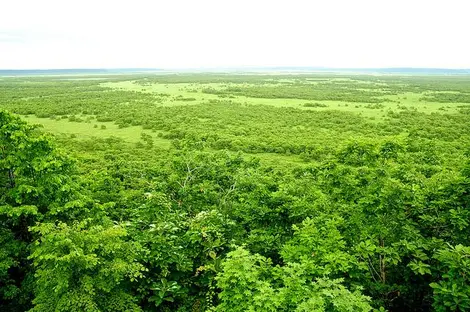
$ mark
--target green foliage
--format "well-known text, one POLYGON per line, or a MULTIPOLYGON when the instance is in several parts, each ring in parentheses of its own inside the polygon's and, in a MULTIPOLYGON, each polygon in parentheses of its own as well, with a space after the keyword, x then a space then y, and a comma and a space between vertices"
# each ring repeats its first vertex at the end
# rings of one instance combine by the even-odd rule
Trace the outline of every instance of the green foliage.
POLYGON ((427 101, 443 103, 470 103, 470 94, 468 93, 452 92, 445 92, 440 93, 432 93, 423 98, 423 100, 427 101))
POLYGON ((142 141, 146 142, 147 148, 152 148, 154 146, 154 142, 152 136, 148 134, 144 133, 142 133, 141 136, 142 141))
POLYGON ((0 115, 0 311, 331 311, 426 311, 469 310, 468 252, 470 205, 470 167, 469 163, 470 123, 465 105, 447 103, 443 111, 433 100, 463 102, 469 90, 467 77, 329 76, 320 74, 284 75, 169 74, 101 77, 97 80, 71 81, 57 77, 3 79, 0 89, 2 107, 24 115, 35 114, 34 120, 55 125, 53 139, 4 110, 0 115), (62 134, 62 125, 72 126, 62 134), (132 139, 123 134, 133 130, 132 139), (77 126, 85 132, 72 132, 77 126))
POLYGON ((439 263, 439 270, 440 274, 438 281, 430 284, 434 292, 434 301, 433 306, 436 311, 464 311, 470 309, 470 248, 462 245, 456 245, 456 247, 450 246, 437 252, 434 257, 439 263))
POLYGON ((328 107, 328 105, 321 103, 315 102, 313 103, 309 102, 307 103, 306 103, 302 106, 307 107, 328 107))
MULTIPOLYGON (((34 127, 27 125, 20 119, 0 110, 0 120, 1 130, 0 142, 2 149, 2 156, 0 164, 1 180, 1 204, 13 207, 20 206, 23 212, 9 212, 19 218, 22 214, 31 215, 46 212, 48 207, 56 200, 62 200, 70 195, 71 190, 68 184, 71 162, 64 154, 55 150, 50 140, 36 131, 34 127), (34 208, 27 205, 36 206, 34 208)), ((5 214, 8 208, 3 206, 2 210, 5 214)))
POLYGON ((103 225, 94 225, 92 220, 83 220, 70 226, 64 223, 45 223, 32 227, 32 231, 39 234, 41 238, 37 241, 30 257, 36 269, 35 277, 36 281, 34 307, 31 311, 140 311, 135 298, 129 291, 130 283, 143 277, 144 267, 135 260, 139 248, 138 244, 126 241, 126 229, 111 222, 103 225))
POLYGON ((224 95, 233 94, 256 98, 290 98, 322 101, 326 100, 331 101, 344 101, 353 102, 376 103, 384 102, 387 100, 377 97, 385 94, 374 90, 363 91, 351 88, 347 85, 341 84, 336 84, 328 82, 322 82, 312 86, 311 84, 293 84, 287 85, 282 88, 275 86, 269 85, 233 87, 227 87, 226 89, 218 90, 209 88, 203 89, 203 93, 224 95))
POLYGON ((133 241, 138 242, 142 249, 137 259, 145 266, 146 270, 137 288, 139 292, 140 299, 146 310, 152 311, 166 303, 170 305, 187 296, 187 291, 181 286, 187 283, 186 279, 190 279, 193 266, 192 255, 185 249, 187 242, 185 235, 187 228, 187 222, 184 214, 173 210, 167 198, 163 194, 148 193, 143 204, 134 211, 129 231, 133 241))
POLYGON ((277 311, 280 304, 280 298, 276 296, 276 292, 271 285, 271 264, 269 260, 259 255, 252 255, 246 250, 240 248, 228 254, 227 258, 222 267, 223 272, 217 277, 217 286, 223 290, 219 295, 221 302, 216 309, 219 311, 277 311))
POLYGON ((319 217, 312 218, 307 218, 302 222, 301 227, 294 225, 294 231, 293 238, 283 246, 281 253, 283 260, 287 262, 296 262, 301 263, 308 268, 308 272, 313 276, 327 276, 338 277, 349 271, 356 262, 354 257, 346 252, 346 244, 338 228, 345 222, 341 218, 333 215, 326 215, 319 217))
POLYGON ((257 254, 252 255, 243 248, 239 248, 227 255, 227 259, 222 266, 223 271, 217 278, 217 284, 222 290, 219 296, 221 302, 217 307, 216 311, 371 311, 372 309, 368 303, 369 299, 356 290, 352 292, 342 285, 342 279, 315 278, 312 282, 312 274, 307 265, 296 263, 289 263, 283 267, 272 267, 270 260, 257 254))
POLYGON ((49 139, 37 131, 35 127, 28 125, 17 117, 0 110, 0 241, 2 241, 2 250, 0 260, 0 295, 5 307, 12 310, 23 309, 29 306, 31 268, 27 259, 29 252, 29 246, 33 240, 33 235, 29 232, 28 227, 47 217, 50 212, 70 199, 74 192, 70 177, 72 163, 64 154, 56 150, 49 139))

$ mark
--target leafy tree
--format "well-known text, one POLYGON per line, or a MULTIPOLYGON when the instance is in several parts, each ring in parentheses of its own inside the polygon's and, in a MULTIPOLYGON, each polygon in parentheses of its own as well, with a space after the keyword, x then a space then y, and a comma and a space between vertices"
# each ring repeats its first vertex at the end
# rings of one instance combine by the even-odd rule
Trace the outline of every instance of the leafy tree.
POLYGON ((329 279, 325 277, 318 277, 312 280, 309 267, 299 263, 290 263, 282 267, 272 267, 270 260, 258 254, 253 255, 242 248, 239 248, 228 254, 226 261, 222 265, 223 270, 217 278, 217 284, 222 290, 219 296, 221 303, 216 307, 216 311, 370 311, 369 298, 365 297, 357 290, 351 292, 342 283, 342 279, 329 279))
POLYGON ((454 246, 450 246, 437 252, 434 257, 439 263, 439 278, 437 282, 431 283, 434 293, 434 300, 433 307, 438 311, 464 311, 470 309, 470 247, 460 245, 454 246))
POLYGON ((136 261, 136 255, 140 248, 138 244, 126 241, 126 231, 124 227, 111 223, 100 225, 93 225, 93 220, 85 220, 71 225, 63 224, 46 223, 33 227, 32 230, 40 235, 40 239, 36 243, 30 258, 36 269, 35 276, 36 280, 34 308, 30 311, 140 311, 136 298, 130 291, 131 283, 143 276, 144 267, 136 261))
POLYGON ((0 241, 2 241, 2 256, 0 260, 0 288, 1 304, 7 310, 24 309, 29 306, 32 278, 32 271, 28 258, 31 243, 34 239, 28 228, 51 214, 55 214, 57 218, 65 216, 60 211, 60 207, 71 198, 74 192, 69 175, 73 164, 63 153, 56 150, 49 139, 37 131, 36 127, 28 125, 19 118, 0 110, 0 241))

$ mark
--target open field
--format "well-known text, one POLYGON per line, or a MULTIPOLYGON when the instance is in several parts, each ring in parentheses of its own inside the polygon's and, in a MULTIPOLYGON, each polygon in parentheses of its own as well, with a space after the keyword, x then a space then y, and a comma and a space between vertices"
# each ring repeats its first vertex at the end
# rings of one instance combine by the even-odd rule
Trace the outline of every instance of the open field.
POLYGON ((158 137, 157 133, 152 131, 143 129, 139 126, 131 126, 124 128, 120 128, 115 124, 111 122, 96 122, 93 118, 86 122, 72 122, 67 119, 60 119, 38 118, 34 116, 27 115, 25 117, 28 123, 41 125, 47 133, 65 134, 80 138, 89 139, 95 137, 117 137, 128 143, 138 143, 141 139, 142 133, 144 133, 151 136, 155 143, 162 147, 169 147, 170 141, 158 137))

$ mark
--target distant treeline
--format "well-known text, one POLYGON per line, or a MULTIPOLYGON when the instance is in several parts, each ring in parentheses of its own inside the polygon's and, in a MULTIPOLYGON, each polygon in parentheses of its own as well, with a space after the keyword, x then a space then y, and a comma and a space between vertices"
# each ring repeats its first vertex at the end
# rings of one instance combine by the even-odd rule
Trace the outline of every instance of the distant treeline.
MULTIPOLYGON (((265 67, 235 68, 222 68, 210 71, 213 72, 236 72, 240 73, 245 72, 282 72, 287 73, 291 72, 334 73, 377 74, 394 74, 417 75, 470 75, 470 69, 427 68, 410 68, 406 67, 400 68, 341 68, 319 67, 265 67)), ((89 69, 83 68, 81 69, 8 69, 4 70, 0 69, 0 76, 19 76, 42 75, 103 74, 109 74, 151 72, 163 72, 161 71, 174 72, 170 69, 144 68, 91 68, 89 69)), ((201 69, 183 69, 182 71, 186 73, 196 72, 201 72, 201 69)))

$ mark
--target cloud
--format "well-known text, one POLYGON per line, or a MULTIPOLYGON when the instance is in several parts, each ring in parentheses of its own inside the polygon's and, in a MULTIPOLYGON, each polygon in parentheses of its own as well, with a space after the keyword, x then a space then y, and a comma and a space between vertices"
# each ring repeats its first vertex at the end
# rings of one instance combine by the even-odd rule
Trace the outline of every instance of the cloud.
POLYGON ((382 1, 362 0, 286 1, 242 0, 234 1, 190 0, 154 1, 137 0, 131 1, 101 1, 15 0, 4 3, 0 12, 0 68, 121 67, 173 67, 290 66, 377 67, 401 66, 424 67, 470 67, 470 45, 466 39, 466 32, 470 27, 470 20, 465 16, 469 5, 463 0, 434 1, 408 0, 382 1))
POLYGON ((0 31, 0 43, 22 43, 26 41, 26 38, 20 34, 13 32, 0 31))

